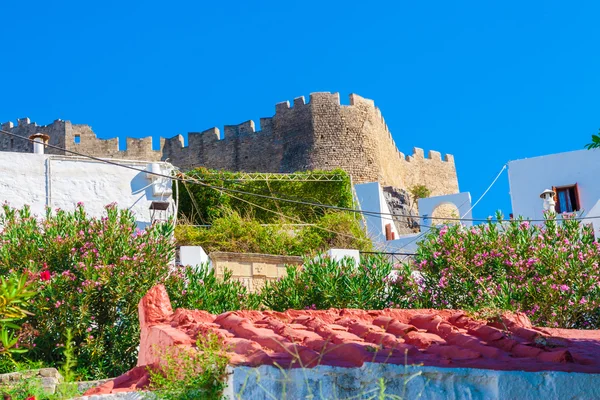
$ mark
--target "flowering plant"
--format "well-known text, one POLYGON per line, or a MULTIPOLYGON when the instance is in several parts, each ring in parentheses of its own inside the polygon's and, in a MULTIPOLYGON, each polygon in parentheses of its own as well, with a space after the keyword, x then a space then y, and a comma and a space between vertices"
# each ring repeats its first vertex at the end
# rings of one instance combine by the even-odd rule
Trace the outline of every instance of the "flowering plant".
POLYGON ((134 216, 128 210, 118 210, 114 204, 106 207, 106 216, 99 218, 89 217, 81 203, 71 212, 47 209, 44 219, 37 220, 27 207, 17 210, 4 205, 0 223, 3 229, 0 233, 0 275, 13 270, 27 274, 33 282, 37 293, 30 308, 35 314, 27 318, 37 336, 32 341, 28 356, 51 365, 59 363, 63 357, 64 338, 68 329, 72 331, 78 374, 83 378, 99 378, 116 376, 132 367, 136 363, 139 337, 137 306, 140 299, 152 286, 167 279, 169 272, 169 264, 174 256, 174 245, 172 241, 172 225, 168 223, 155 224, 144 230, 138 230, 134 216))
POLYGON ((444 308, 459 308, 477 310, 487 307, 526 312, 535 324, 568 328, 600 328, 600 244, 594 239, 593 230, 569 215, 563 215, 562 221, 548 217, 543 225, 535 225, 523 220, 514 220, 468 227, 458 225, 442 227, 429 233, 420 244, 413 267, 421 272, 421 295, 426 306, 444 308))

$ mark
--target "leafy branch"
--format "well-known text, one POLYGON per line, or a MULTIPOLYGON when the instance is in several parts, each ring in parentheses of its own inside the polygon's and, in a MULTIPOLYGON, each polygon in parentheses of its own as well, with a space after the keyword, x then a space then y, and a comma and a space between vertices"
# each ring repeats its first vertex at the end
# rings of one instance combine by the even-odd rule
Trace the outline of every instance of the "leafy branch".
POLYGON ((600 134, 593 134, 592 137, 592 142, 586 145, 585 144, 585 148, 589 150, 597 148, 600 148, 600 134))

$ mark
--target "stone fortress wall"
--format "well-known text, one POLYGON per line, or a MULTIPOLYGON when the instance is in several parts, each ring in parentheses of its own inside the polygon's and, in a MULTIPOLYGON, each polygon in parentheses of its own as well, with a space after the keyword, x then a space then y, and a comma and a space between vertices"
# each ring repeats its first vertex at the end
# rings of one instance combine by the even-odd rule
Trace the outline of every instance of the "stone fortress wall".
MULTIPOLYGON (((412 155, 405 155, 398 150, 380 111, 371 100, 350 94, 350 105, 341 105, 338 93, 311 93, 308 104, 303 97, 294 98, 293 105, 286 101, 276 105, 274 117, 260 119, 260 130, 256 130, 254 120, 224 127, 222 139, 218 128, 188 133, 188 145, 184 146, 183 136, 178 135, 169 139, 160 138, 160 150, 152 150, 152 137, 139 139, 127 138, 127 149, 120 152, 118 138, 105 140, 97 138, 90 126, 59 120, 45 126, 39 126, 26 118, 20 119, 15 127, 12 122, 2 124, 2 129, 25 137, 40 132, 50 135, 50 144, 97 157, 153 161, 166 160, 185 170, 199 166, 224 170, 254 172, 291 172, 304 170, 341 168, 349 172, 356 183, 378 181, 383 185, 406 189, 416 184, 425 184, 436 195, 450 194, 459 192, 454 160, 450 154, 443 157, 436 151, 430 151, 426 158, 423 149, 415 148, 412 155)), ((32 152, 32 143, 0 134, 0 151, 32 152)), ((62 154, 57 149, 46 148, 48 154, 62 154)))

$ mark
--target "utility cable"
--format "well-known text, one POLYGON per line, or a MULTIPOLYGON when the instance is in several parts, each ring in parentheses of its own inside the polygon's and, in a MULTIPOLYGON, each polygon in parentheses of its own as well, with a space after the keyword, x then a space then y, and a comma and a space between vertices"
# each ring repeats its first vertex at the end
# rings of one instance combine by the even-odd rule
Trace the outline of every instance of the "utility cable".
MULTIPOLYGON (((167 175, 133 167, 132 166, 118 163, 105 159, 88 155, 63 148, 54 145, 44 144, 45 146, 97 161, 147 174, 180 181, 183 182, 193 183, 213 189, 252 196, 279 201, 325 208, 376 216, 385 216, 409 218, 432 219, 451 221, 492 222, 493 218, 484 219, 440 217, 427 217, 404 214, 373 212, 343 207, 295 200, 270 196, 229 188, 210 185, 195 179, 189 178, 182 178, 183 173, 173 176, 167 175)), ((0 130, 1 133, 32 142, 34 142, 34 140, 2 130, 0 130)), ((574 217, 568 219, 575 220, 584 220, 600 218, 600 216, 592 216, 590 217, 574 217)), ((545 219, 526 219, 530 222, 545 222, 545 219)), ((121 162, 128 161, 123 159, 121 162)))
POLYGON ((479 198, 471 207, 466 213, 465 211, 465 215, 468 215, 483 198, 494 185, 504 171, 507 167, 506 163, 502 168, 501 170, 496 177, 484 192, 479 198))
POLYGON ((265 211, 273 213, 283 218, 292 220, 298 222, 302 224, 311 225, 315 228, 323 230, 338 235, 343 236, 359 241, 370 241, 370 239, 362 238, 358 238, 353 235, 338 232, 319 226, 315 224, 308 224, 300 219, 295 217, 288 216, 278 211, 275 211, 241 198, 234 195, 229 194, 227 195, 240 201, 245 202, 250 205, 261 209, 265 211))

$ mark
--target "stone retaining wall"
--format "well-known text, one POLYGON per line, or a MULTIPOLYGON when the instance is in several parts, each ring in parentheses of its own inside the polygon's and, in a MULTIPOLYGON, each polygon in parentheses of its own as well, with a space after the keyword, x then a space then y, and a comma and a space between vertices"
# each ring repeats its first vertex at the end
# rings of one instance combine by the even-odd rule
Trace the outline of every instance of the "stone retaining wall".
POLYGON ((241 366, 230 368, 230 374, 223 398, 230 400, 239 400, 243 399, 262 400, 277 398, 299 399, 312 398, 315 394, 317 399, 334 398, 342 399, 357 398, 374 398, 381 392, 380 380, 384 381, 385 398, 436 400, 499 400, 578 399, 583 400, 600 398, 600 374, 574 373, 552 371, 534 372, 488 370, 472 368, 445 368, 424 366, 365 363, 362 368, 348 368, 328 366, 320 366, 313 368, 284 370, 271 366, 264 365, 257 368, 241 366))
POLYGON ((302 265, 302 257, 273 255, 249 253, 213 252, 209 254, 217 278, 223 278, 226 269, 231 271, 234 279, 241 281, 248 289, 252 293, 259 291, 267 281, 272 281, 277 279, 286 275, 286 265, 302 265))
POLYGON ((5 374, 0 374, 0 392, 3 387, 8 387, 16 385, 20 382, 25 381, 37 381, 43 390, 47 393, 54 394, 56 390, 56 386, 64 381, 62 375, 54 368, 43 368, 41 369, 24 371, 5 374))

